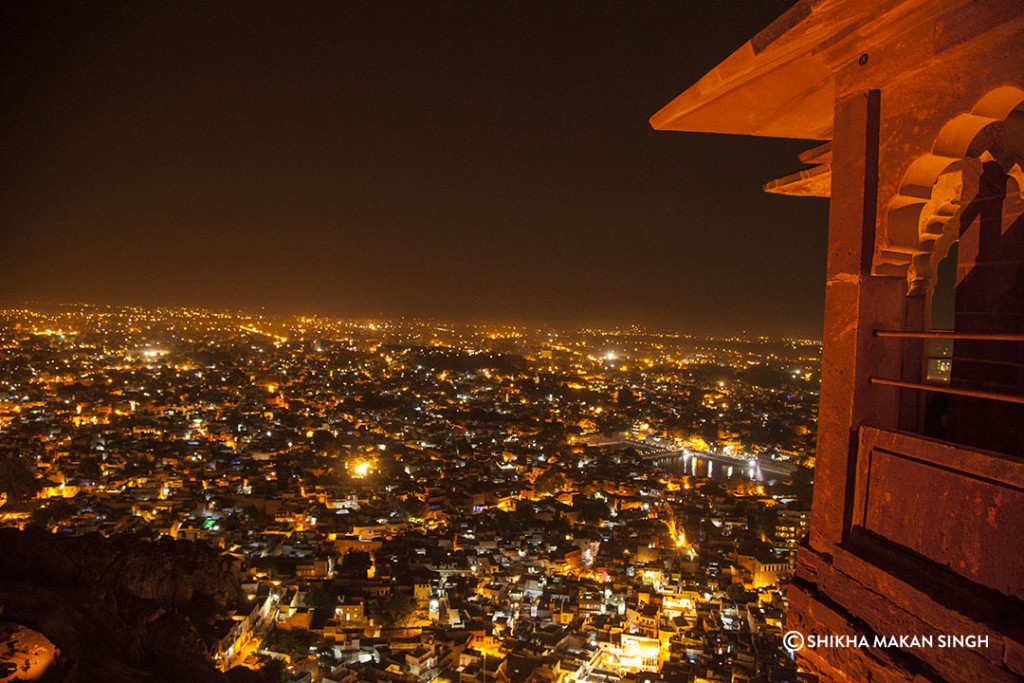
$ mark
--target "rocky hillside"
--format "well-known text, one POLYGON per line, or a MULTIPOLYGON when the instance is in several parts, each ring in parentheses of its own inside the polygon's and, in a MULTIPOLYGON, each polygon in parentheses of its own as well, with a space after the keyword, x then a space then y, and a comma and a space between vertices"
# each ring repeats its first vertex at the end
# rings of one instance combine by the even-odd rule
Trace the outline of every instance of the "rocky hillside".
POLYGON ((45 679, 70 683, 95 681, 171 683, 181 681, 225 683, 231 679, 214 668, 208 654, 215 633, 209 628, 223 607, 240 595, 238 566, 206 545, 181 541, 149 542, 128 536, 105 538, 96 534, 82 537, 61 537, 39 530, 0 529, 0 620, 23 624, 47 636, 63 653, 60 662, 45 679))

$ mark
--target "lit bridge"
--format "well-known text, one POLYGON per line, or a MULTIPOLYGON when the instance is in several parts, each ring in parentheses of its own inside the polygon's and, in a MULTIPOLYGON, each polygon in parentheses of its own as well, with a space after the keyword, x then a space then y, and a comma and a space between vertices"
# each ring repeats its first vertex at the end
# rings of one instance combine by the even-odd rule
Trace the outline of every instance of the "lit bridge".
POLYGON ((744 476, 757 480, 779 478, 789 479, 797 468, 795 464, 763 458, 746 458, 686 449, 667 451, 646 447, 647 452, 641 456, 644 460, 657 464, 665 464, 675 462, 685 462, 693 458, 707 462, 709 466, 709 476, 715 463, 729 468, 733 471, 726 470, 727 476, 737 475, 744 476))

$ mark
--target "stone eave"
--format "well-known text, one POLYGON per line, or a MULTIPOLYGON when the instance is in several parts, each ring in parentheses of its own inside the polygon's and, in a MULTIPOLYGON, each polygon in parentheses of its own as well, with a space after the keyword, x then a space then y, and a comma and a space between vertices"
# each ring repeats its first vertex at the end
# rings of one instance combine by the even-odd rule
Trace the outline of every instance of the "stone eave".
POLYGON ((768 193, 792 196, 831 197, 831 165, 827 163, 799 171, 781 178, 770 181, 763 186, 764 191, 768 193))
MULTIPOLYGON (((651 127, 660 130, 721 133, 801 139, 831 139, 835 86, 835 64, 856 60, 862 46, 857 34, 859 29, 880 6, 858 0, 800 0, 793 7, 650 118, 651 127)), ((883 0, 879 5, 891 4, 883 0)))

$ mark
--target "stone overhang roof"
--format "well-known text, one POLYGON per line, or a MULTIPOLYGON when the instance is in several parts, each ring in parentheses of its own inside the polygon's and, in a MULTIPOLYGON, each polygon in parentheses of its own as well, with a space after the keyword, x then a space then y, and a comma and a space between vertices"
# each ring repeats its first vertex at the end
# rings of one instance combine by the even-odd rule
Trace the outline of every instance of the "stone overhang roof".
POLYGON ((831 140, 837 71, 864 58, 872 46, 890 39, 908 26, 929 19, 925 0, 799 0, 786 12, 651 117, 650 122, 654 129, 820 140, 831 140))

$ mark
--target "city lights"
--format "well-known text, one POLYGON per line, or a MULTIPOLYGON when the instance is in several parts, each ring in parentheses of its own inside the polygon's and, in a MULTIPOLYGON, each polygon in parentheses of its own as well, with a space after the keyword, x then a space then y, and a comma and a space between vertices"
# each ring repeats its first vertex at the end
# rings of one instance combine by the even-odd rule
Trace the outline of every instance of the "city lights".
MULTIPOLYGON (((282 645, 272 635, 275 629, 307 634, 328 590, 337 592, 335 613, 315 635, 327 650, 347 641, 346 627, 382 639, 389 623, 415 629, 464 629, 467 611, 483 611, 479 666, 507 666, 517 655, 511 640, 554 626, 575 629, 560 656, 580 663, 568 680, 585 680, 593 671, 653 672, 704 637, 669 621, 695 618, 697 608, 719 614, 742 607, 722 585, 727 579, 778 611, 772 623, 780 625, 789 556, 808 524, 807 501, 790 492, 789 475, 810 449, 816 393, 801 374, 782 372, 779 386, 745 381, 765 368, 814 365, 818 346, 787 342, 750 342, 672 337, 642 330, 540 330, 412 322, 367 324, 323 318, 246 318, 192 309, 148 310, 104 307, 51 314, 0 310, 0 351, 5 369, 31 365, 35 372, 0 375, 0 423, 9 434, 32 434, 37 446, 21 472, 44 485, 0 506, 0 524, 22 528, 40 524, 60 538, 90 527, 107 536, 124 527, 153 540, 164 538, 212 545, 246 559, 250 590, 233 626, 213 645, 222 667, 255 659, 267 647, 302 662, 310 645, 282 645), (606 361, 626 351, 589 355, 612 342, 650 361, 627 370, 606 361), (752 512, 778 509, 783 495, 798 511, 783 507, 776 528, 748 527, 752 512), (38 329, 75 329, 80 333, 53 347, 51 335, 23 331, 31 320, 38 329), (716 373, 730 367, 729 405, 699 399, 724 392, 716 373), (614 627, 624 631, 622 642, 609 642, 603 633, 614 627), (765 439, 765 422, 787 440, 765 439), (682 599, 696 585, 709 597, 682 599), (780 395, 788 395, 785 416, 777 412, 780 395), (385 354, 377 337, 383 328, 389 336, 385 354)), ((380 654, 356 645, 349 660, 316 654, 321 676, 349 666, 377 666, 380 654)), ((425 640, 416 658, 393 666, 426 667, 439 652, 425 640)), ((778 628, 764 619, 757 632, 774 639, 778 628)), ((424 683, 442 675, 436 666, 421 670, 424 683)))

